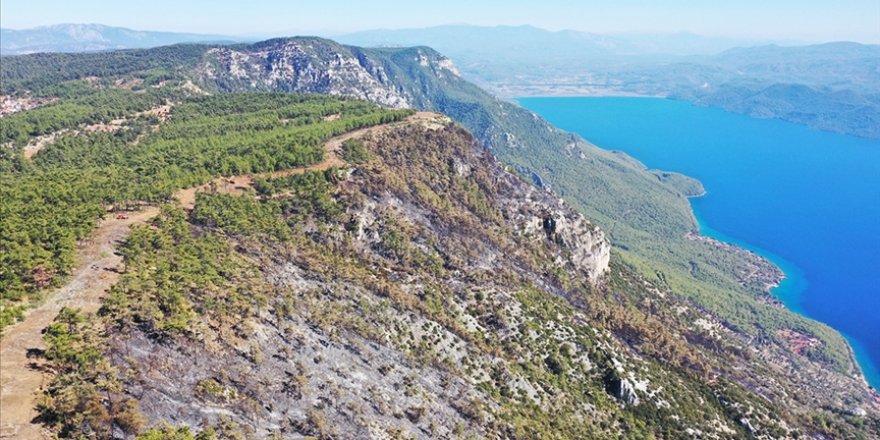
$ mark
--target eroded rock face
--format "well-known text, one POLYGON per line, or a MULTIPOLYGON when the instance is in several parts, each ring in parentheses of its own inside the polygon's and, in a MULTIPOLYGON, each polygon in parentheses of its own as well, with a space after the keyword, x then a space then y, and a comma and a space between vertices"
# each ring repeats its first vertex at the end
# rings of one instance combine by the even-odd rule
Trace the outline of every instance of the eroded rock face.
MULTIPOLYGON (((264 90, 303 93, 317 93, 353 97, 395 108, 414 107, 413 96, 403 88, 396 85, 386 67, 366 52, 321 39, 298 38, 294 39, 277 39, 244 48, 217 47, 209 50, 201 66, 197 69, 198 81, 204 84, 210 84, 222 90, 264 90)), ((445 75, 458 76, 458 71, 449 59, 436 53, 416 48, 414 54, 420 66, 441 77, 445 75)))
POLYGON ((552 193, 523 184, 517 186, 522 197, 505 200, 507 209, 521 234, 536 240, 547 240, 557 245, 556 264, 570 263, 577 270, 586 274, 591 283, 597 283, 608 270, 610 259, 610 245, 605 235, 598 226, 593 225, 582 216, 567 206, 563 200, 554 198, 552 193))
POLYGON ((589 279, 593 283, 598 282, 601 276, 608 271, 610 256, 610 246, 603 233, 598 227, 591 224, 582 216, 564 208, 564 203, 560 201, 557 209, 548 209, 540 216, 534 219, 539 222, 547 239, 553 241, 563 249, 568 251, 567 257, 574 266, 588 274, 589 279))
POLYGON ((623 378, 625 379, 620 379, 617 388, 617 392, 615 396, 616 397, 623 402, 630 405, 638 405, 640 401, 638 396, 633 385, 628 381, 630 380, 623 378))
POLYGON ((340 52, 329 58, 321 58, 312 52, 313 47, 307 44, 280 43, 257 49, 239 50, 227 48, 213 48, 208 53, 208 60, 201 70, 204 80, 216 80, 221 87, 281 91, 299 93, 316 93, 354 97, 396 108, 409 107, 408 97, 383 81, 384 73, 380 66, 373 66, 372 73, 356 58, 340 52))

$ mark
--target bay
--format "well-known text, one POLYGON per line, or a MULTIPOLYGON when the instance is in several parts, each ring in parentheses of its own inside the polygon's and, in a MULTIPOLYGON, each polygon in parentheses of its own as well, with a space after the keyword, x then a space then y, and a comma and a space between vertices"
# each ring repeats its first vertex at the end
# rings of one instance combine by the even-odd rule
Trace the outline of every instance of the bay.
POLYGON ((555 98, 522 98, 518 102, 563 129, 577 133, 602 148, 626 152, 651 168, 681 172, 702 181, 708 194, 691 200, 703 234, 743 246, 768 258, 786 271, 786 280, 772 292, 792 310, 831 325, 847 337, 870 384, 880 388, 880 233, 880 141, 820 131, 783 121, 759 119, 675 100, 651 98, 594 97, 555 98))

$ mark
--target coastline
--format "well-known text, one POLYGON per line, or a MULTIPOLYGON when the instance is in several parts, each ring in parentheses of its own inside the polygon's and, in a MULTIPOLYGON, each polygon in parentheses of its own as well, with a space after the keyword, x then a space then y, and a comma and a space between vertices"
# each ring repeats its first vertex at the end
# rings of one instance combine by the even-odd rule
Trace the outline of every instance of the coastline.
POLYGON ((493 94, 507 100, 515 100, 521 98, 573 98, 604 97, 671 99, 669 94, 633 92, 598 86, 571 84, 553 84, 549 85, 539 84, 506 84, 480 83, 480 85, 488 90, 493 94))
POLYGON ((641 91, 633 92, 600 85, 586 85, 573 83, 551 84, 535 83, 501 84, 480 81, 479 85, 502 99, 509 100, 515 100, 519 98, 645 98, 666 99, 687 102, 695 106, 720 109, 730 113, 738 114, 758 119, 785 121, 797 125, 805 126, 817 131, 833 133, 872 140, 880 140, 880 135, 873 133, 867 133, 857 128, 851 128, 847 125, 839 126, 817 123, 813 123, 789 116, 780 112, 767 114, 740 108, 728 103, 705 101, 695 97, 673 92, 667 93, 654 93, 641 91))
POLYGON ((659 94, 644 94, 633 92, 609 91, 577 92, 561 91, 555 93, 546 91, 533 93, 524 92, 515 94, 508 97, 507 94, 501 96, 505 99, 532 98, 636 98, 659 99, 675 99, 667 95, 659 94))
MULTIPOLYGON (((808 285, 806 272, 790 261, 765 249, 753 246, 746 242, 715 230, 702 217, 702 208, 708 208, 717 203, 714 197, 702 197, 709 195, 705 192, 698 196, 695 190, 689 194, 681 193, 687 196, 695 223, 694 239, 706 240, 720 246, 729 246, 763 261, 762 267, 772 267, 776 270, 763 271, 768 275, 780 274, 778 284, 770 282, 752 285, 767 291, 766 296, 758 298, 773 306, 783 308, 816 322, 824 322, 818 316, 805 312, 809 303, 804 293, 821 287, 821 291, 831 297, 835 291, 833 285, 808 285)), ((880 367, 868 353, 865 347, 859 347, 857 341, 845 333, 841 328, 825 324, 832 331, 840 335, 845 344, 840 344, 838 355, 849 360, 848 375, 869 385, 876 393, 880 388, 880 376, 877 372, 880 367)), ((662 162, 642 165, 648 169, 676 170, 676 166, 662 166, 662 162)), ((667 97, 659 97, 663 100, 685 103, 690 107, 700 107, 689 101, 667 97)), ((587 96, 580 94, 569 99, 592 99, 601 100, 606 98, 597 95, 587 96)), ((756 119, 746 115, 719 108, 722 113, 736 115, 745 119, 756 119)), ((617 95, 621 101, 631 100, 637 102, 640 98, 617 95)), ((664 105, 656 99, 645 99, 645 103, 653 101, 652 106, 664 105)), ((578 133, 582 126, 573 123, 571 130, 578 133)), ((823 272, 810 278, 819 277, 817 283, 824 281, 823 272)), ((832 133, 819 130, 810 129, 830 136, 832 133)), ((612 146, 605 150, 627 150, 612 146)), ((751 213, 756 219, 760 218, 761 212, 751 213)), ((800 124, 789 122, 789 125, 810 128, 800 124)), ((558 98, 552 95, 543 97, 549 100, 558 98)), ((859 143, 851 148, 863 148, 859 143)), ((530 98, 538 101, 542 98, 530 98)), ((604 126, 613 126, 612 122, 604 126)), ((772 277, 765 277, 769 282, 772 277)), ((633 157, 641 163, 640 158, 633 157)), ((683 170, 680 174, 687 176, 683 170)), ((709 136, 713 133, 702 133, 709 136)), ((807 157, 815 159, 814 155, 807 157)), ((811 302, 814 295, 810 295, 811 302)))
POLYGON ((868 386, 872 388, 876 391, 880 392, 880 369, 872 363, 861 344, 857 340, 853 339, 841 332, 848 343, 851 358, 855 361, 855 364, 860 371, 861 376, 868 386))
MULTIPOLYGON (((769 286, 769 293, 774 298, 778 299, 786 309, 812 320, 816 320, 801 309, 801 294, 805 291, 808 284, 805 273, 794 264, 775 254, 764 249, 757 248, 718 231, 711 227, 700 215, 698 206, 693 199, 697 199, 708 194, 705 190, 701 195, 691 197, 691 208, 698 225, 700 235, 732 245, 753 253, 765 259, 778 268, 783 274, 778 284, 774 286, 769 286)), ((848 354, 858 372, 859 378, 872 389, 880 391, 880 370, 867 355, 859 342, 838 329, 834 328, 847 342, 848 354)))
MULTIPOLYGON (((783 274, 778 283, 769 289, 769 293, 782 302, 786 309, 812 319, 801 309, 800 295, 806 288, 808 284, 804 271, 791 262, 769 251, 751 245, 743 241, 730 236, 716 230, 705 221, 700 213, 698 204, 691 200, 691 207, 701 235, 732 245, 750 252, 766 260, 779 269, 783 274)), ((690 199, 695 199, 707 195, 705 194, 690 199)))

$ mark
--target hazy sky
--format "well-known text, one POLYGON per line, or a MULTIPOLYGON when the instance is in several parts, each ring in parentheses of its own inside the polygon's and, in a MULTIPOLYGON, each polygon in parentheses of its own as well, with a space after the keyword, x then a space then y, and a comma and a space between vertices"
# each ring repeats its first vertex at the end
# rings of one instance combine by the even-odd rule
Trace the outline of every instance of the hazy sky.
POLYGON ((569 29, 601 33, 649 31, 675 32, 686 31, 707 35, 816 41, 845 40, 880 43, 880 0, 611 0, 589 1, 567 0, 434 0, 428 2, 396 0, 221 0, 205 1, 157 0, 1 0, 0 5, 0 26, 17 29, 57 23, 98 23, 139 29, 259 36, 305 33, 329 35, 365 29, 419 27, 455 23, 486 25, 508 25, 529 24, 554 30, 569 29))

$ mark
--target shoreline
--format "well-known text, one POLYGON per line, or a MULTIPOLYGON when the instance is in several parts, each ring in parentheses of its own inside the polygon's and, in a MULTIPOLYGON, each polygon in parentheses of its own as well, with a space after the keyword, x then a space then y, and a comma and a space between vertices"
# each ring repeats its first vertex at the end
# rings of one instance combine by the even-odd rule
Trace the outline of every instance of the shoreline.
POLYGON ((844 333, 838 331, 847 341, 851 358, 854 360, 862 379, 873 390, 880 393, 880 371, 877 366, 872 363, 870 358, 865 354, 861 344, 844 333))
POLYGON ((544 91, 531 93, 524 91, 519 91, 516 93, 508 93, 510 92, 501 93, 497 90, 493 90, 493 94, 497 94, 501 99, 515 101, 521 98, 633 98, 656 99, 675 99, 666 94, 644 94, 633 92, 609 91, 581 93, 583 92, 568 92, 564 91, 552 92, 544 91))
POLYGON ((507 89, 489 84, 480 85, 502 100, 515 101, 520 98, 623 98, 666 99, 689 103, 694 106, 719 109, 732 114, 741 115, 756 119, 784 121, 793 124, 806 127, 821 132, 832 133, 872 140, 880 140, 878 137, 862 134, 844 129, 840 129, 817 126, 806 123, 788 119, 780 115, 762 116, 743 111, 737 111, 719 104, 703 103, 688 98, 667 93, 656 93, 656 94, 605 89, 594 90, 590 89, 585 90, 579 86, 566 87, 562 86, 511 86, 507 89), (533 91, 528 89, 538 89, 533 91))
MULTIPOLYGON (((703 239, 716 241, 724 246, 731 246, 747 253, 755 255, 769 265, 780 271, 783 276, 778 284, 768 283, 761 287, 770 288, 766 295, 767 303, 774 306, 782 307, 807 319, 824 325, 841 336, 847 346, 847 351, 854 353, 855 363, 850 355, 851 371, 857 369, 858 373, 853 373, 853 378, 857 374, 876 392, 880 389, 880 366, 867 353, 864 349, 860 351, 858 347, 859 341, 848 336, 839 328, 831 326, 804 310, 804 295, 808 287, 807 277, 803 270, 790 261, 765 249, 751 245, 747 242, 717 231, 701 217, 701 206, 705 204, 701 198, 712 192, 705 188, 701 195, 686 195, 690 203, 691 213, 695 221, 698 234, 693 234, 703 239)), ((656 101, 656 97, 616 96, 623 101, 628 100, 637 101, 641 99, 656 101)), ((600 96, 579 94, 568 99, 607 99, 600 96)), ((756 119, 748 115, 730 111, 722 108, 717 108, 722 112, 750 119, 756 119)), ((685 100, 667 97, 658 98, 685 103, 692 107, 700 107, 692 102, 685 100)), ((648 166, 635 156, 630 156, 648 169, 657 169, 656 163, 648 166)), ((542 98, 520 95, 525 100, 542 98)), ((549 100, 560 98, 552 95, 543 97, 549 100)), ((801 124, 787 122, 794 126, 807 127, 801 124)), ((666 167, 661 169, 673 171, 675 168, 666 167)), ((535 88, 529 91, 533 93, 540 90, 535 88)), ((519 100, 515 100, 520 106, 524 105, 519 100)), ((616 149, 603 148, 609 152, 616 149)))
MULTIPOLYGON (((714 229, 700 216, 698 207, 691 201, 691 209, 698 226, 700 236, 742 249, 766 260, 783 274, 776 286, 769 286, 768 294, 780 302, 781 306, 792 312, 814 321, 822 323, 804 311, 800 306, 801 294, 805 291, 808 284, 804 272, 793 263, 769 251, 753 246, 729 236, 714 229)), ((860 342, 838 329, 823 323, 836 332, 846 341, 848 356, 851 360, 860 380, 873 390, 880 392, 880 370, 864 352, 860 342)), ((687 198, 696 199, 707 195, 709 191, 705 191, 700 195, 687 198)))
POLYGON ((571 84, 506 84, 478 83, 494 95, 506 100, 515 100, 521 98, 585 98, 589 97, 600 98, 618 97, 639 98, 671 99, 669 93, 656 93, 636 92, 598 86, 571 84))

